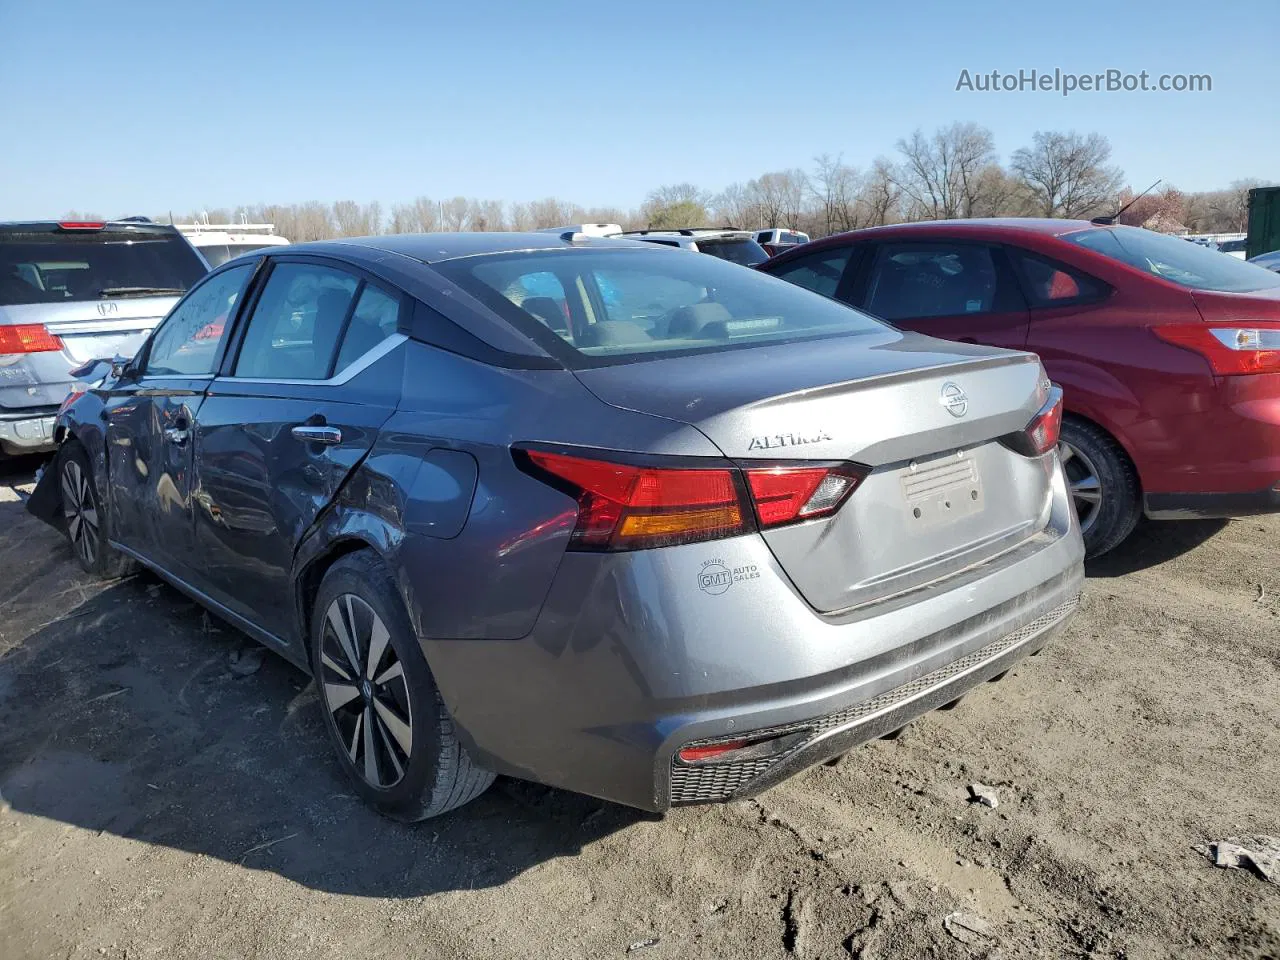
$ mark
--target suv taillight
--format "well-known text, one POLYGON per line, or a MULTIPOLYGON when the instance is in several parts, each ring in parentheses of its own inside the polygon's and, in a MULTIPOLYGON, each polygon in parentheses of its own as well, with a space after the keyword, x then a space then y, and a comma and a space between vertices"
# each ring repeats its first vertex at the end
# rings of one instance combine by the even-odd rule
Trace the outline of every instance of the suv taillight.
POLYGON ((0 326, 0 354, 18 354, 61 351, 63 345, 60 339, 48 331, 42 324, 18 324, 16 325, 0 326))
POLYGON ((589 551, 618 551, 661 547, 730 537, 769 528, 831 515, 838 509, 866 475, 866 469, 852 464, 754 463, 741 467, 722 460, 707 466, 690 466, 688 459, 665 466, 660 458, 645 458, 643 462, 628 463, 613 459, 609 453, 587 456, 517 446, 512 450, 520 469, 577 499, 578 513, 570 548, 589 551))
POLYGON ((1060 387, 1052 386, 1049 391, 1046 401, 1023 430, 1000 438, 1004 445, 1025 456, 1040 456, 1055 448, 1059 441, 1063 411, 1063 392, 1060 387))
POLYGON ((1162 340, 1197 353, 1205 358, 1215 374, 1224 376, 1280 372, 1280 326, 1272 324, 1221 326, 1202 324, 1181 324, 1152 327, 1152 332, 1162 340))

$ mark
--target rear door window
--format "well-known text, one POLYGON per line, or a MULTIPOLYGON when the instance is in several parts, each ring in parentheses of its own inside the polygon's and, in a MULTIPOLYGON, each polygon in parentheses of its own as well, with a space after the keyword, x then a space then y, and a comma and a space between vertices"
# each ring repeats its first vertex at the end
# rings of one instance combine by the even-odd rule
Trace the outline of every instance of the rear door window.
POLYGON ((148 348, 144 376, 200 376, 213 373, 220 346, 254 266, 252 262, 232 267, 212 277, 195 289, 179 303, 157 329, 148 348))
POLYGON ((367 283, 362 289, 344 335, 337 359, 333 368, 335 374, 342 371, 383 341, 398 331, 401 299, 373 285, 367 283))
POLYGON ((360 282, 355 276, 331 267, 310 263, 286 262, 275 264, 249 319, 233 376, 259 379, 320 380, 330 377, 337 347, 342 335, 360 282))
POLYGON ((185 239, 174 231, 143 227, 109 226, 100 230, 72 230, 19 226, 0 230, 0 306, 182 294, 209 271, 185 239))
POLYGON ((980 244, 885 244, 880 250, 870 276, 865 308, 874 315, 890 321, 941 316, 988 313, 997 310, 998 276, 991 248, 980 244))
POLYGON ((1023 277, 1031 305, 1035 307, 1065 306, 1099 299, 1105 295, 1106 289, 1100 282, 1064 265, 1021 250, 1008 249, 1010 256, 1023 277))
POLYGON ((825 250, 789 261, 785 264, 770 271, 773 275, 828 297, 835 297, 838 287, 854 251, 852 245, 825 250))

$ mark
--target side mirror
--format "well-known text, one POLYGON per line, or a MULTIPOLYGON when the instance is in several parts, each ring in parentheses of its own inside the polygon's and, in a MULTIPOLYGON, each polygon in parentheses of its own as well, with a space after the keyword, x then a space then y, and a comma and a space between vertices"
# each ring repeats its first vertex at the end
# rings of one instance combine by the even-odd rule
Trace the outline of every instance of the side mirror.
POLYGON ((110 372, 112 377, 116 379, 123 379, 130 373, 131 363, 131 358, 126 358, 117 354, 110 360, 110 372))

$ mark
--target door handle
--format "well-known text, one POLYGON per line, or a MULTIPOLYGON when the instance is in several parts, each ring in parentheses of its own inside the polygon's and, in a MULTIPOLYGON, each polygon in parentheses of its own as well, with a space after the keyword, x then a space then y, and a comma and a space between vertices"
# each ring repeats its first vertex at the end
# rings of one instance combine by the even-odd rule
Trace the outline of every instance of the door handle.
POLYGON ((342 435, 340 429, 332 426, 314 425, 303 425, 294 426, 291 430, 292 436, 299 440, 309 443, 315 443, 327 445, 336 445, 342 443, 342 435))

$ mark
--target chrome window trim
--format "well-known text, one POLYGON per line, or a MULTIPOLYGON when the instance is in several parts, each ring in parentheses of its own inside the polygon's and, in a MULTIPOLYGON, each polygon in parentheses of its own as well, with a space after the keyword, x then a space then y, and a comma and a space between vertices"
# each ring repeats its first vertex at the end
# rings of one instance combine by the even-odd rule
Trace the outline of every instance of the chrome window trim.
POLYGON ((367 351, 332 377, 326 379, 260 378, 238 377, 230 374, 216 377, 217 380, 233 383, 273 384, 311 386, 341 386, 409 339, 406 335, 395 332, 367 351))

